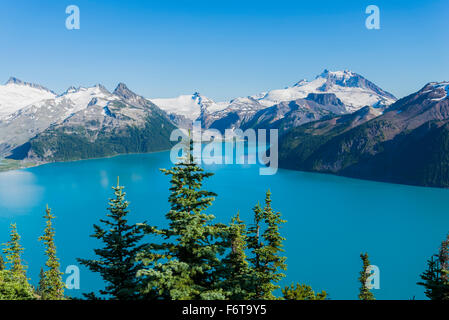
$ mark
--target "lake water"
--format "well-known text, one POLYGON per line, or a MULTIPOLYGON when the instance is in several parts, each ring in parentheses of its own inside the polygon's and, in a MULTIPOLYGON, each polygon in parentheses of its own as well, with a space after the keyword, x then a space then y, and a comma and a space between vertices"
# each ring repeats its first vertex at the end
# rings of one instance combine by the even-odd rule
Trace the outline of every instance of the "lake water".
MULTIPOLYGON (((350 179, 328 175, 282 170, 271 176, 259 176, 259 165, 205 166, 216 174, 206 182, 206 187, 219 195, 209 211, 221 222, 226 222, 238 211, 247 222, 251 221, 251 208, 259 201, 263 201, 266 189, 271 188, 274 208, 282 212, 284 219, 288 220, 281 231, 287 239, 285 245, 288 267, 287 276, 283 283, 300 282, 309 284, 316 290, 327 290, 331 299, 357 299, 359 283, 357 279, 361 268, 360 253, 366 251, 370 254, 371 263, 380 267, 380 290, 373 290, 378 299, 424 299, 423 288, 416 285, 420 274, 426 267, 426 260, 436 251, 449 230, 449 190, 405 186, 350 179)), ((130 222, 150 221, 154 225, 164 226, 167 204, 169 181, 158 169, 172 167, 168 152, 150 154, 127 155, 111 158, 52 164, 21 170, 0 173, 0 243, 8 241, 9 223, 16 222, 25 248, 24 258, 30 267, 28 273, 33 283, 37 282, 40 268, 44 262, 43 247, 37 240, 44 227, 42 216, 47 202, 56 216, 56 243, 63 270, 69 265, 78 265, 76 257, 90 258, 98 242, 88 236, 93 232, 92 224, 105 216, 108 198, 112 196, 110 186, 116 183, 116 177, 120 175, 120 183, 125 185, 131 211, 130 222)), ((96 276, 81 266, 81 290, 67 290, 68 295, 76 296, 102 287, 102 281, 96 276)))

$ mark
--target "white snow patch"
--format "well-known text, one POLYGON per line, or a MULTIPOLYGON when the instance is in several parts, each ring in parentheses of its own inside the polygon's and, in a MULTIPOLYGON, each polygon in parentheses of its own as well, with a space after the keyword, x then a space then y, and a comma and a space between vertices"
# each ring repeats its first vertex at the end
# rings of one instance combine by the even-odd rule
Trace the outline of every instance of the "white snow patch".
POLYGON ((29 105, 34 104, 40 101, 55 98, 55 94, 47 90, 39 88, 35 88, 24 84, 19 84, 9 83, 5 85, 0 85, 0 120, 3 120, 8 117, 8 116, 29 105))
POLYGON ((196 120, 201 114, 202 107, 209 112, 213 112, 225 109, 228 105, 228 103, 217 103, 212 100, 197 93, 192 94, 194 95, 182 95, 175 98, 164 98, 148 99, 153 103, 159 107, 163 110, 170 114, 175 114, 184 116, 191 120, 196 120))
POLYGON ((431 99, 434 101, 440 101, 445 99, 449 97, 449 82, 442 82, 440 83, 434 83, 433 86, 436 89, 444 89, 446 91, 446 95, 443 96, 439 98, 431 99))

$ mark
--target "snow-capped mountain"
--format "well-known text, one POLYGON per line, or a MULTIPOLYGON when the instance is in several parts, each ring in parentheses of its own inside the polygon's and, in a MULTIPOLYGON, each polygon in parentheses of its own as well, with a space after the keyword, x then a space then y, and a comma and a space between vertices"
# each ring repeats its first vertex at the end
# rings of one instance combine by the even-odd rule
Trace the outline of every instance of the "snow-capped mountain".
POLYGON ((256 99, 262 104, 268 107, 281 102, 305 98, 311 93, 333 93, 345 104, 348 112, 352 112, 365 106, 382 105, 386 106, 394 103, 397 99, 391 94, 383 90, 360 75, 351 71, 333 71, 325 70, 312 81, 302 80, 290 87, 283 89, 269 91, 263 97, 256 99))
POLYGON ((158 106, 169 114, 173 114, 182 116, 193 121, 197 119, 201 116, 202 112, 214 112, 225 109, 229 104, 227 103, 217 103, 210 99, 204 96, 197 92, 193 93, 195 94, 189 95, 182 95, 175 98, 164 98, 148 99, 152 102, 158 106))
POLYGON ((47 99, 52 99, 56 97, 56 94, 50 90, 42 86, 22 81, 16 78, 12 77, 4 85, 0 85, 0 120, 4 119, 15 112, 28 105, 47 99))
POLYGON ((393 103, 397 100, 393 95, 383 90, 360 75, 350 71, 337 71, 333 72, 326 70, 311 81, 302 80, 290 87, 258 94, 247 98, 239 98, 232 100, 228 107, 223 110, 211 113, 207 118, 208 122, 203 120, 204 126, 218 129, 258 127, 262 124, 269 127, 277 123, 275 127, 281 126, 285 130, 302 123, 319 119, 329 113, 338 114, 351 113, 366 106, 374 106, 378 108, 383 108, 393 103), (287 121, 282 121, 284 117, 288 117, 287 121), (242 102, 236 104, 235 101, 242 102))
POLYGON ((238 127, 242 122, 246 122, 258 112, 266 108, 285 102, 297 101, 299 99, 305 99, 312 94, 334 94, 343 104, 343 111, 348 113, 353 112, 365 106, 385 107, 393 103, 397 100, 393 95, 377 86, 360 75, 351 71, 331 71, 325 70, 312 81, 302 80, 289 87, 260 93, 252 96, 235 98, 228 102, 215 102, 198 94, 180 96, 172 99, 151 99, 151 101, 170 114, 181 116, 193 121, 201 120, 203 126, 222 129, 238 127))
POLYGON ((8 107, 0 106, 0 114, 4 115, 0 119, 0 153, 7 152, 15 147, 24 143, 37 134, 54 124, 60 123, 70 116, 88 107, 91 101, 95 99, 96 103, 106 105, 111 101, 119 99, 115 95, 111 94, 107 89, 100 85, 87 88, 81 87, 79 88, 71 87, 62 94, 58 95, 49 90, 39 86, 26 83, 14 78, 14 83, 10 80, 7 85, 2 86, 7 88, 9 92, 14 92, 22 98, 17 101, 13 99, 8 107))
POLYGON ((167 150, 172 144, 169 138, 170 134, 175 128, 165 112, 146 99, 129 90, 125 84, 120 83, 111 94, 102 84, 86 88, 82 87, 78 88, 71 87, 62 94, 52 99, 43 100, 25 107, 10 115, 6 120, 0 121, 0 155, 13 159, 36 163, 70 160, 85 159, 92 157, 101 157, 130 152, 134 153, 167 150))
MULTIPOLYGON (((148 113, 149 108, 157 108, 151 102, 129 90, 124 83, 120 83, 112 94, 101 83, 91 87, 69 87, 66 91, 59 95, 39 85, 24 82, 12 77, 5 86, 0 86, 0 156, 7 156, 17 148, 51 127, 57 127, 71 119, 70 123, 73 123, 74 119, 83 119, 92 122, 94 118, 100 123, 119 125, 126 122, 119 120, 111 120, 114 116, 111 104, 118 105, 140 107, 136 108, 123 109, 122 113, 127 115, 128 119, 138 118, 148 113), (143 108, 144 112, 138 113, 139 108, 143 108)), ((144 120, 132 122, 136 125, 144 124, 144 120)), ((164 112, 157 109, 166 116, 166 121, 170 122, 164 112)), ((164 126, 169 128, 168 123, 164 126)))

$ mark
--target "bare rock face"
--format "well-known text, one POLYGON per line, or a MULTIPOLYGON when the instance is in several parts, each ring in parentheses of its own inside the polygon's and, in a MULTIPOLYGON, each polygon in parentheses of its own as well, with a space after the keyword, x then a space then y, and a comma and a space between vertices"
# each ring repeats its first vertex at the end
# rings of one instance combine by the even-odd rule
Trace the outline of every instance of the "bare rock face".
POLYGON ((245 129, 249 128, 260 129, 279 129, 281 134, 292 128, 296 127, 308 122, 320 120, 324 117, 328 117, 347 113, 344 105, 334 94, 324 93, 311 93, 304 99, 299 99, 288 102, 283 102, 268 108, 259 111, 248 120, 241 125, 245 129))

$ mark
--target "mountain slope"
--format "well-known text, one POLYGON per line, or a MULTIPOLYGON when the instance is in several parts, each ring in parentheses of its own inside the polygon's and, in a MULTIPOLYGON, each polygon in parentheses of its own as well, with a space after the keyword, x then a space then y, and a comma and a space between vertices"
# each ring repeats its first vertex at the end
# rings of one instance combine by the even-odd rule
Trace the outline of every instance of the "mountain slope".
POLYGON ((159 151, 169 149, 172 144, 169 140, 171 131, 175 129, 174 125, 170 122, 165 112, 147 100, 131 91, 123 84, 119 84, 113 93, 102 98, 97 96, 92 99, 85 108, 73 113, 61 122, 55 123, 24 144, 12 151, 11 159, 23 159, 34 162, 47 162, 75 160, 109 156, 125 153, 133 153, 159 151))
MULTIPOLYGON (((280 167, 310 171, 327 172, 352 177, 406 184, 442 187, 449 187, 449 139, 449 112, 448 83, 430 83, 421 90, 396 102, 381 115, 356 125, 344 128, 335 125, 329 130, 323 130, 327 123, 322 121, 292 129, 281 139, 279 147, 281 151, 279 161, 280 167)), ((334 120, 337 124, 341 117, 334 120)))
POLYGON ((203 113, 202 117, 199 119, 205 128, 210 128, 217 129, 223 132, 226 129, 233 129, 240 128, 242 124, 250 120, 257 111, 267 108, 261 104, 255 99, 251 97, 247 97, 245 98, 237 98, 230 101, 229 105, 225 109, 218 111, 210 113, 203 113))
POLYGON ((299 99, 288 102, 283 102, 268 108, 266 108, 258 112, 247 121, 242 124, 242 128, 246 129, 249 128, 257 129, 261 128, 268 129, 279 129, 282 133, 293 127, 296 127, 305 123, 318 120, 322 118, 346 113, 345 105, 332 93, 325 93, 319 94, 315 93, 311 93, 304 99, 299 99))
POLYGON ((280 102, 306 98, 311 93, 333 93, 346 106, 347 112, 353 112, 365 106, 384 105, 389 105, 395 102, 396 98, 391 94, 383 90, 357 73, 349 71, 333 71, 325 70, 312 81, 302 80, 291 87, 283 89, 270 91, 258 99, 260 103, 266 106, 271 106, 280 102))
POLYGON ((7 155, 14 148, 24 143, 50 126, 61 122, 71 115, 86 108, 93 99, 97 99, 99 103, 105 104, 109 101, 118 99, 119 98, 107 91, 107 89, 100 85, 88 88, 81 87, 77 89, 72 87, 62 94, 57 96, 53 94, 52 98, 48 98, 32 103, 21 108, 13 113, 8 115, 6 119, 0 120, 0 155, 7 155))

